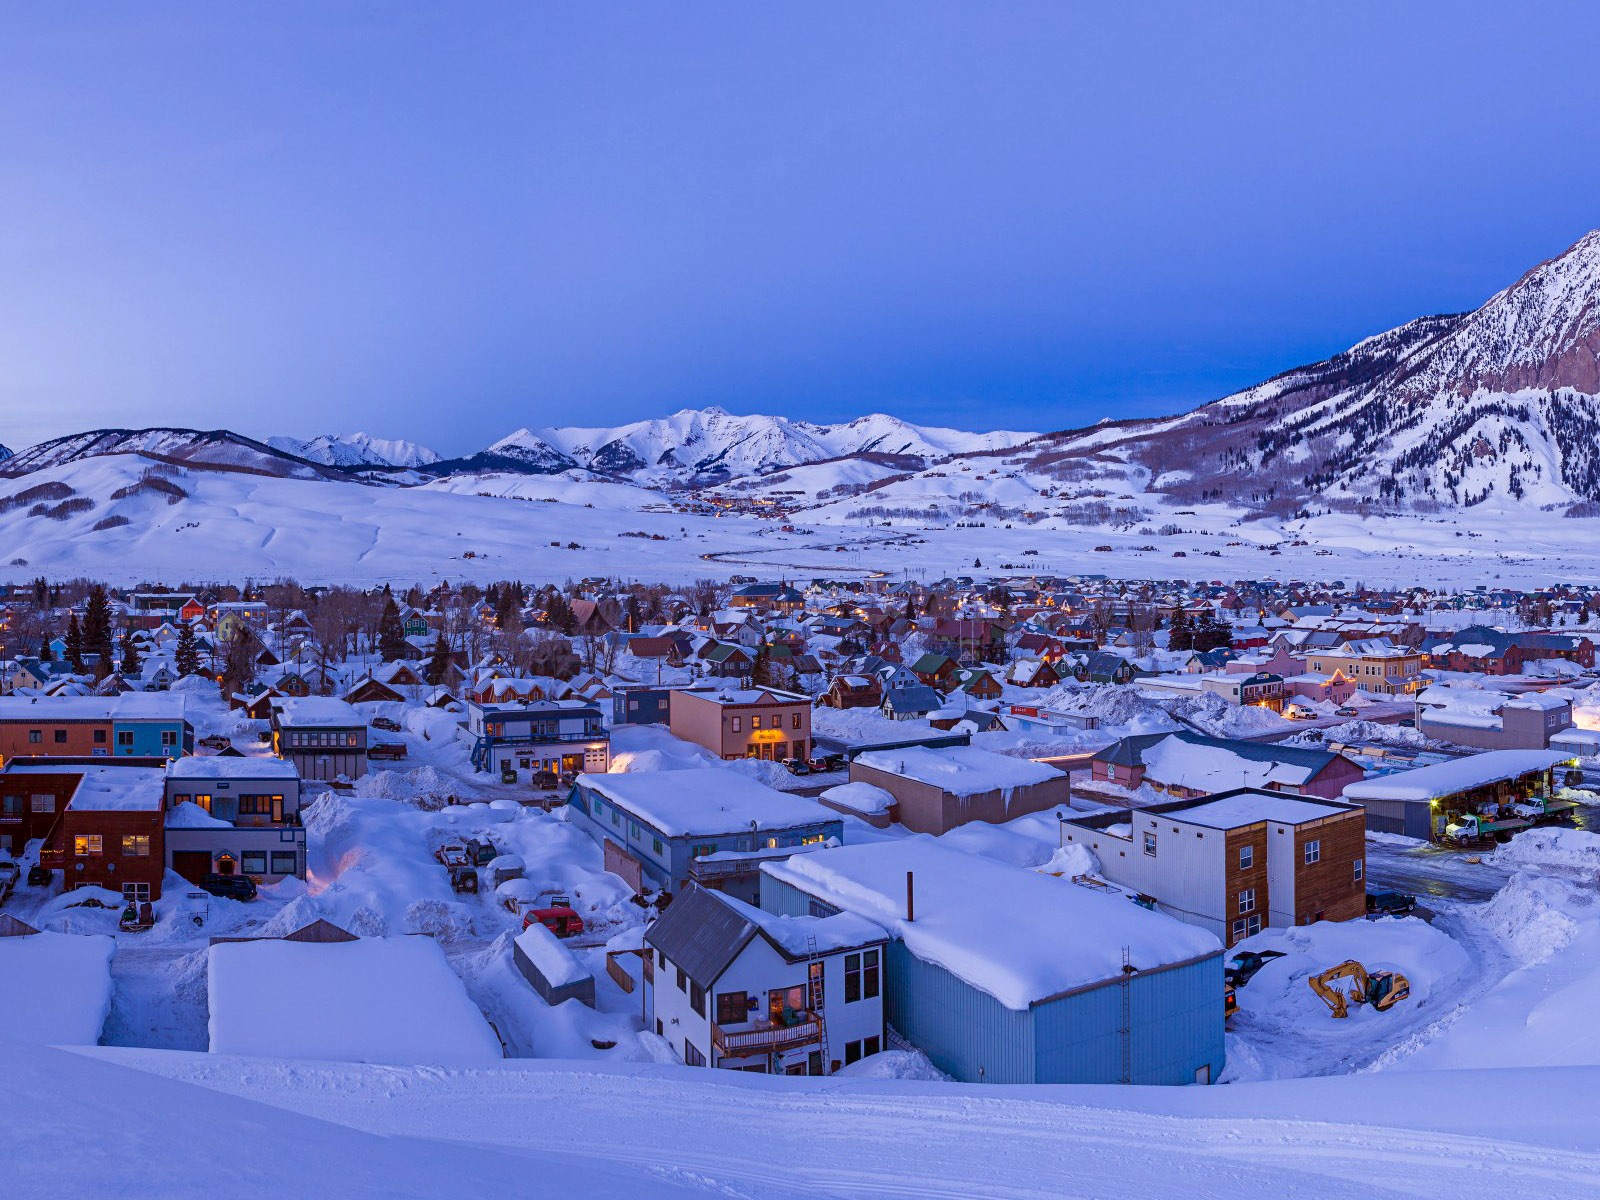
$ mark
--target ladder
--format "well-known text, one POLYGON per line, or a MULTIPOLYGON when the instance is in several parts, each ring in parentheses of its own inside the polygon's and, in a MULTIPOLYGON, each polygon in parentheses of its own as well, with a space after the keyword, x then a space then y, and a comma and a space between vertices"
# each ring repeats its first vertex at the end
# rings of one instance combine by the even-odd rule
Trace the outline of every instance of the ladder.
POLYGON ((819 954, 815 934, 807 934, 807 995, 808 1005, 818 1021, 823 1073, 828 1074, 831 1061, 828 1031, 824 1009, 825 991, 825 979, 822 975, 823 960, 819 954))

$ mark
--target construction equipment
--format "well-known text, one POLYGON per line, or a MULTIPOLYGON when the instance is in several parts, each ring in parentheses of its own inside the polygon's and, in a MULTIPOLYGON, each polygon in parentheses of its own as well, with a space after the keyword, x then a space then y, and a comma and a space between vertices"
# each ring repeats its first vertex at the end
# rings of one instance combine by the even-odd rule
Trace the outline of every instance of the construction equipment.
POLYGON ((1348 1005, 1369 1003, 1378 1011, 1386 1011, 1409 996, 1409 981, 1397 972, 1384 970, 1369 973, 1359 961, 1349 960, 1308 978, 1308 985, 1331 1009, 1334 1019, 1348 1017, 1348 1005), (1343 979, 1352 981, 1347 989, 1338 986, 1336 982, 1343 979))

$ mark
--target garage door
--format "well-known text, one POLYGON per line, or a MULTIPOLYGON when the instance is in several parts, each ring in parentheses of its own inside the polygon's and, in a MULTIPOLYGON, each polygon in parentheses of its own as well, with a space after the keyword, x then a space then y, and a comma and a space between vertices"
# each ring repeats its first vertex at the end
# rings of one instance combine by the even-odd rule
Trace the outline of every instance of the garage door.
POLYGON ((172 869, 181 876, 193 883, 197 883, 207 874, 211 872, 211 854, 207 851, 174 851, 172 857, 172 869))

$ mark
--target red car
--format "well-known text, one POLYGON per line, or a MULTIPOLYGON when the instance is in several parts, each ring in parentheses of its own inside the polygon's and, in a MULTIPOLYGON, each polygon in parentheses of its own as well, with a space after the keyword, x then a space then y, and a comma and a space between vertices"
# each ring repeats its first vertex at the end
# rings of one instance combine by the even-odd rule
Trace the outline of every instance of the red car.
POLYGON ((558 938, 566 938, 575 936, 584 932, 585 926, 580 916, 569 907, 558 906, 531 910, 525 915, 523 924, 524 930, 536 922, 542 924, 558 938))

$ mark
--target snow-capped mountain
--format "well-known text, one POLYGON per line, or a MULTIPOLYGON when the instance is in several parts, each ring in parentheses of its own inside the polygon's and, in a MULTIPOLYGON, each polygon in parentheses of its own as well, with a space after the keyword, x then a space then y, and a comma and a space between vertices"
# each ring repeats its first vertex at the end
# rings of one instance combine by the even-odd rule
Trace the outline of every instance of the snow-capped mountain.
POLYGON ((666 417, 607 428, 557 427, 519 430, 489 447, 486 454, 521 461, 536 470, 558 471, 576 466, 603 473, 644 474, 665 478, 700 479, 756 475, 828 459, 867 454, 907 455, 925 459, 1014 446, 1037 435, 1017 432, 970 433, 948 429, 920 427, 879 413, 838 425, 821 425, 768 415, 738 416, 714 407, 701 410, 683 410, 666 417))
POLYGON ((1292 370, 1183 416, 1160 421, 1111 423, 1046 439, 1049 454, 1111 457, 1147 470, 1155 488, 1184 503, 1224 498, 1285 512, 1310 505, 1387 511, 1475 505, 1491 499, 1553 507, 1600 501, 1600 236, 1600 230, 1586 235, 1561 255, 1540 264, 1472 313, 1425 317, 1360 343, 1324 362, 1292 370))
POLYGON ((0 443, 0 463, 15 456, 11 449, 0 443))
POLYGON ((409 468, 421 468, 440 461, 441 456, 429 448, 409 440, 375 438, 362 431, 346 435, 322 435, 306 441, 284 436, 268 438, 267 444, 278 450, 325 465, 348 469, 357 469, 371 466, 409 468))
POLYGON ((95 430, 46 441, 15 454, 0 464, 0 474, 16 476, 109 455, 135 455, 158 461, 188 466, 307 479, 332 478, 334 474, 315 464, 287 452, 227 430, 203 431, 183 428, 157 427, 136 430, 122 429, 95 430))

